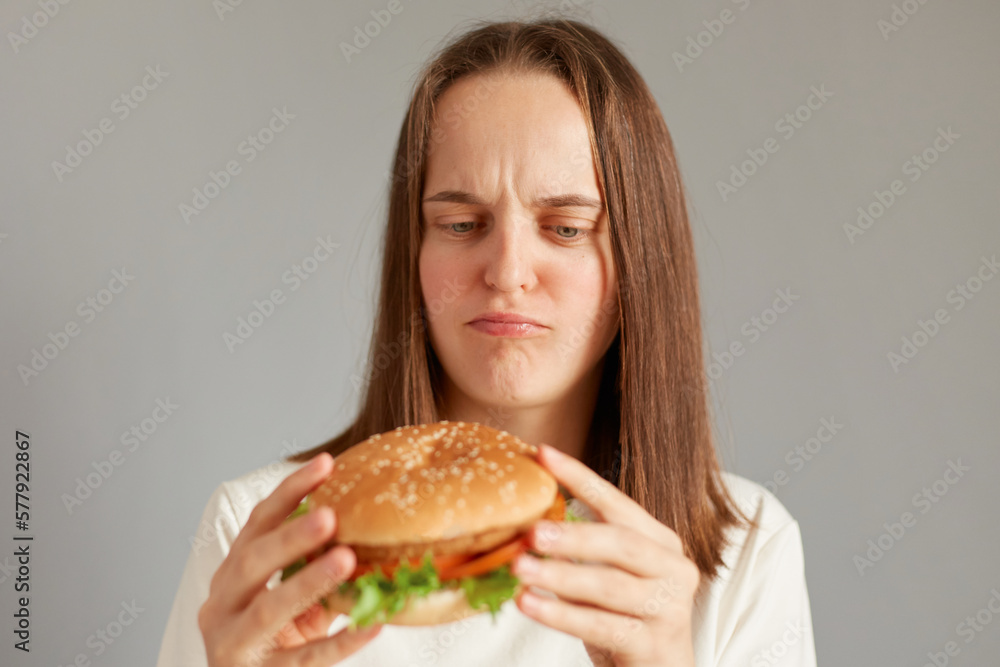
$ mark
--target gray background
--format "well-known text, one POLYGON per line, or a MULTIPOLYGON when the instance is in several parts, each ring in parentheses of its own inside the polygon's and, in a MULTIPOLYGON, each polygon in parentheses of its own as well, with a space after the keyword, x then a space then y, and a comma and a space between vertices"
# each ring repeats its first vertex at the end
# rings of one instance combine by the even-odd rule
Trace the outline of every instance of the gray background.
MULTIPOLYGON (((9 36, 40 9, 34 1, 3 2, 0 260, 3 499, 12 510, 15 428, 31 433, 32 653, 15 653, 9 629, 0 643, 4 664, 64 665, 83 652, 97 665, 152 665, 195 528, 210 492, 221 482, 331 437, 348 422, 359 399, 350 375, 361 373, 371 328, 389 163, 415 73, 432 51, 469 19, 525 15, 538 2, 402 2, 403 10, 348 64, 340 48, 388 2, 244 2, 220 17, 211 2, 72 2, 15 51, 9 36), (232 354, 222 338, 276 287, 288 299, 232 354), (243 171, 187 225, 177 208, 234 158, 243 171), (60 182, 51 165, 107 116, 115 129, 60 182), (86 640, 132 599, 145 611, 100 657, 86 640), (16 370, 71 321, 81 329, 38 376, 23 382, 16 370), (117 448, 125 461, 71 514, 61 500, 117 448), (281 278, 327 234, 339 247, 297 291, 281 278), (267 125, 275 106, 296 116, 251 163, 236 151, 240 142, 267 125), (124 267, 135 279, 90 323, 76 309, 124 267), (180 407, 134 452, 118 439, 168 398, 180 407), (169 74, 124 120, 111 102, 141 82, 147 65, 169 74)), ((954 665, 998 665, 1000 618, 964 636, 957 627, 1000 590, 997 463, 1000 279, 990 281, 959 310, 947 295, 1000 250, 997 180, 1000 5, 988 0, 904 2, 915 14, 885 38, 877 25, 892 18, 893 2, 614 2, 563 4, 619 42, 653 89, 672 133, 692 202, 708 344, 720 353, 739 340, 746 351, 713 381, 721 452, 728 469, 772 487, 801 525, 820 664, 917 665, 955 640, 954 665), (716 184, 771 136, 780 148, 724 202, 716 184), (845 229, 896 178, 907 190, 852 244, 845 229), (950 318, 910 361, 894 369, 887 358, 941 308, 950 318), (913 183, 903 165, 949 127, 960 137, 913 183), (915 521, 863 575, 854 562, 907 510, 915 521), (806 102, 812 86, 824 86, 833 95, 788 139, 774 124, 806 102), (726 8, 734 17, 693 62, 679 68, 673 59, 726 8), (912 499, 958 461, 970 469, 924 514, 912 499), (844 425, 803 467, 787 455, 816 435, 824 417, 844 425), (784 288, 799 298, 754 342, 747 332, 784 288)), ((0 548, 0 607, 8 629, 14 605, 11 546, 0 548)), ((15 531, 10 513, 1 530, 8 546, 15 531)))

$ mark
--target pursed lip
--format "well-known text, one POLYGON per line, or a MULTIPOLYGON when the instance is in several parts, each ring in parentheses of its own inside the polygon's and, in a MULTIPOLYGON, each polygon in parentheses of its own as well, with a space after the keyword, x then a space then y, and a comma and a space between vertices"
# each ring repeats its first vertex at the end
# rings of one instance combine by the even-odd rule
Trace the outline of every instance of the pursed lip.
POLYGON ((487 321, 500 323, 517 324, 525 323, 541 327, 546 326, 531 318, 517 313, 496 311, 481 314, 467 324, 474 323, 478 321, 487 321))

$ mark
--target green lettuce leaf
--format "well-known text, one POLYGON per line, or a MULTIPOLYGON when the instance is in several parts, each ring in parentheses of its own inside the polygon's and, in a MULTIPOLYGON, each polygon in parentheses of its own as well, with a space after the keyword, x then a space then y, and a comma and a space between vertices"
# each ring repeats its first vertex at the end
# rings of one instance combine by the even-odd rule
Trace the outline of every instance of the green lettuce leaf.
POLYGON ((565 509, 565 515, 564 520, 568 522, 586 522, 590 520, 585 517, 581 516, 573 510, 573 505, 567 502, 565 509))
MULTIPOLYGON (((486 574, 441 582, 428 550, 419 567, 413 568, 406 563, 399 567, 390 579, 380 567, 351 581, 342 582, 338 588, 339 593, 353 597, 356 601, 349 614, 349 627, 355 628, 390 622, 393 616, 403 610, 411 596, 421 597, 438 590, 459 588, 464 592, 469 603, 473 608, 490 612, 494 624, 502 603, 514 596, 519 580, 511 573, 508 564, 486 574)), ((292 576, 294 564, 285 569, 292 576)), ((328 608, 326 600, 321 598, 321 603, 328 608)))
POLYGON ((492 572, 475 577, 465 577, 460 580, 460 585, 465 593, 471 607, 480 609, 485 605, 490 612, 494 623, 497 614, 503 602, 513 597, 518 581, 517 577, 510 572, 509 566, 505 564, 492 572))
MULTIPOLYGON (((366 627, 373 624, 389 622, 394 615, 402 610, 411 596, 421 597, 437 590, 460 587, 473 609, 488 610, 494 623, 502 603, 513 597, 519 581, 510 571, 509 565, 504 565, 486 574, 441 582, 432 561, 431 552, 427 550, 419 567, 413 568, 407 563, 399 567, 390 579, 380 567, 351 581, 342 582, 338 589, 339 593, 353 597, 356 601, 350 613, 350 627, 366 627)), ((304 556, 282 569, 281 581, 285 581, 308 564, 308 559, 304 556)), ((289 521, 307 512, 306 498, 285 520, 289 521)), ((320 603, 329 610, 327 598, 320 598, 320 603)))

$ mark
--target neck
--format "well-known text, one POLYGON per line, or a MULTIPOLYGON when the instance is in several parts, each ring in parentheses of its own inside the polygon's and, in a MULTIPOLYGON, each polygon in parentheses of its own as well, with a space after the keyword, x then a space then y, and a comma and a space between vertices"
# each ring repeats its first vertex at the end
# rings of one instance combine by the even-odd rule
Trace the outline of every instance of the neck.
POLYGON ((442 420, 475 422, 510 433, 530 444, 537 445, 544 443, 578 459, 582 460, 597 401, 603 365, 603 359, 586 378, 576 384, 572 390, 558 400, 543 404, 527 406, 514 406, 506 404, 483 404, 474 400, 459 390, 446 375, 444 383, 444 407, 442 420))

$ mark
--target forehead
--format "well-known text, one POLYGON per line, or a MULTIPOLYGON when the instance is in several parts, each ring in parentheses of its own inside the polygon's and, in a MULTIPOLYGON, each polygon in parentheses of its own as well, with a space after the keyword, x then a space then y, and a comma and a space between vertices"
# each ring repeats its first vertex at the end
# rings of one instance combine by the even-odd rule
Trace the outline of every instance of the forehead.
POLYGON ((493 190, 506 184, 516 190, 540 194, 557 194, 572 187, 600 196, 585 115, 569 87, 555 76, 544 74, 467 75, 454 83, 437 101, 428 150, 426 187, 493 190))

